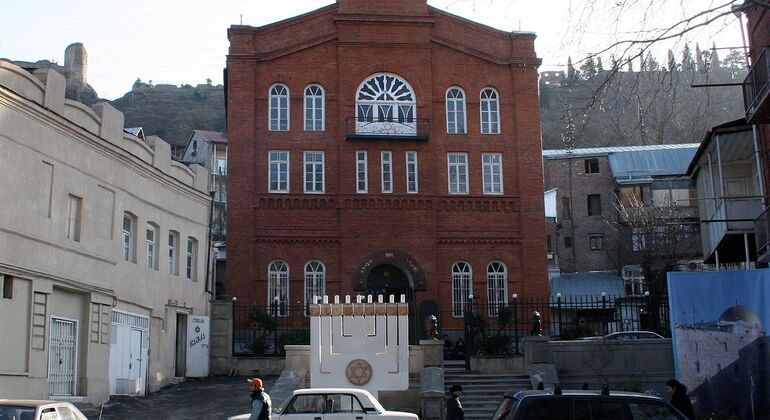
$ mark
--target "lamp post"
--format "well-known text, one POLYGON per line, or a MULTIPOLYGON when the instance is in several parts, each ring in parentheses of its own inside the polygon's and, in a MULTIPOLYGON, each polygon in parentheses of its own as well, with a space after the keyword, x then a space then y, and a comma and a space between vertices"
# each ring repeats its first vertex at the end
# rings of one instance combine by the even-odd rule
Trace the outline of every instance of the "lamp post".
POLYGON ((604 320, 605 331, 604 332, 605 334, 609 333, 608 328, 608 323, 606 320, 606 299, 607 293, 605 292, 601 292, 602 304, 602 317, 604 320))
POLYGON ((465 339, 464 351, 465 365, 465 370, 470 370, 470 356, 474 349, 474 339, 471 330, 471 326, 473 318, 473 300, 474 296, 471 292, 468 296, 466 307, 464 313, 465 329, 464 333, 465 339))
POLYGON ((511 295, 512 299, 513 323, 514 329, 515 354, 520 354, 519 349, 518 322, 517 311, 517 300, 518 296, 516 292, 511 295))
POLYGON ((280 353, 278 347, 278 313, 279 297, 275 296, 273 300, 273 320, 275 324, 274 327, 274 351, 277 356, 280 353))
POLYGON ((557 300, 558 321, 559 333, 559 338, 561 338, 562 331, 562 318, 561 301, 562 295, 560 292, 556 294, 557 300))

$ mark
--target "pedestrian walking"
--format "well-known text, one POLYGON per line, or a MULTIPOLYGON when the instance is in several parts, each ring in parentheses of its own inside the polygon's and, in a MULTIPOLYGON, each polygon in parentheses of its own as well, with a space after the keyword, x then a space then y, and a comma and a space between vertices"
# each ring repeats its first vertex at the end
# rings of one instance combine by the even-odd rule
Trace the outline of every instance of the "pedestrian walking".
POLYGON ((251 412, 249 420, 271 420, 272 406, 270 396, 264 391, 262 379, 257 378, 247 379, 249 383, 251 402, 251 412))
POLYGON ((462 392, 462 387, 457 384, 452 385, 449 391, 451 396, 448 398, 446 406, 446 420, 464 420, 464 411, 459 399, 462 392))
POLYGON ((695 418, 693 406, 687 394, 687 389, 685 385, 675 379, 671 379, 666 382, 667 391, 671 397, 670 403, 678 410, 688 418, 694 420, 695 418))

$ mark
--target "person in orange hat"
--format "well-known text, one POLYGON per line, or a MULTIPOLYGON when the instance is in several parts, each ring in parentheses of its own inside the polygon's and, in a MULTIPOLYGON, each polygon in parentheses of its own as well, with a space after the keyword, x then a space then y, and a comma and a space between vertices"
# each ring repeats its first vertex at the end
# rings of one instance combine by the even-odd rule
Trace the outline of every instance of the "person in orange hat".
POLYGON ((262 379, 256 378, 251 378, 253 379, 248 379, 251 396, 251 412, 249 420, 271 420, 272 405, 269 395, 264 391, 262 379))

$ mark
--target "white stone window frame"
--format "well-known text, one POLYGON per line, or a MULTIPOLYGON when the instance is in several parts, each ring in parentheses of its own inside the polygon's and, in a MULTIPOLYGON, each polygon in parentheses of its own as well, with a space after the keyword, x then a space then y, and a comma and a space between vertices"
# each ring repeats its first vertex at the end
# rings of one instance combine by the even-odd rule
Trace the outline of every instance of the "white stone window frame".
POLYGON ((448 88, 445 94, 445 105, 447 129, 447 134, 467 134, 467 107, 465 90, 458 86, 453 86, 448 88), (454 91, 461 95, 460 97, 452 96, 454 91), (462 109, 458 111, 457 105, 461 105, 462 109), (454 130, 452 127, 451 123, 454 123, 454 130), (463 124, 460 126, 457 124, 459 123, 463 124))
POLYGON ((145 235, 146 247, 145 245, 147 267, 154 270, 158 270, 159 248, 159 238, 160 228, 155 222, 147 222, 146 226, 145 235))
POLYGON ((381 189, 382 193, 393 193, 393 155, 392 151, 381 151, 381 189))
POLYGON ((468 153, 464 152, 449 152, 447 155, 447 159, 448 193, 454 195, 465 195, 469 194, 469 184, 468 153), (457 162, 452 162, 452 157, 463 157, 463 163, 457 162), (453 172, 456 176, 456 179, 453 183, 453 172), (465 182, 461 182, 463 177, 465 182))
POLYGON ((482 153, 481 159, 482 161, 482 190, 484 195, 500 195, 504 194, 503 183, 503 170, 502 153, 496 152, 491 153, 482 153), (497 176, 497 182, 495 179, 497 176))
POLYGON ((268 150, 268 191, 271 193, 290 193, 290 152, 286 150, 268 150), (278 179, 274 181, 276 182, 276 188, 273 188, 273 172, 272 168, 274 164, 279 165, 279 169, 277 170, 276 175, 278 179), (273 159, 273 154, 285 155, 285 158, 278 156, 280 157, 273 159), (285 164, 285 171, 280 171, 280 165, 285 164), (285 184, 285 188, 280 188, 285 184))
POLYGON ((491 318, 497 316, 499 309, 507 307, 508 303, 507 280, 508 271, 506 265, 500 261, 491 261, 487 267, 487 285, 488 307, 488 314, 491 318))
POLYGON ((137 216, 130 212, 124 210, 122 221, 122 260, 129 262, 136 263, 136 240, 137 216), (128 227, 126 226, 126 222, 128 222, 128 227))
POLYGON ((381 72, 373 74, 365 78, 357 88, 355 96, 355 110, 356 134, 373 134, 384 133, 388 134, 417 135, 417 104, 415 91, 409 82, 398 74, 381 72), (406 91, 399 91, 393 92, 389 90, 392 85, 387 83, 388 78, 402 84, 406 91), (393 94, 402 96, 410 94, 412 98, 407 100, 391 99, 377 99, 377 97, 390 96, 393 94), (402 107, 407 107, 410 114, 402 119, 401 114, 402 107), (382 111, 390 106, 390 117, 386 116, 381 118, 382 111), (376 82, 383 77, 387 86, 382 86, 376 82), (377 91, 373 90, 372 86, 377 86, 377 91), (364 107, 368 107, 369 112, 365 112, 364 107), (361 99, 364 95, 369 97, 366 99, 361 99))
POLYGON ((167 268, 168 274, 173 275, 179 275, 179 264, 178 260, 179 256, 179 251, 180 235, 178 231, 170 230, 168 235, 167 252, 167 268))
POLYGON ((417 194, 419 191, 419 176, 418 153, 417 151, 406 151, 405 153, 406 185, 407 194, 417 194))
POLYGON ((451 272, 452 278, 452 316, 456 318, 464 317, 464 310, 469 296, 472 292, 473 288, 472 280, 472 268, 471 264, 465 261, 458 261, 453 264, 451 272))
POLYGON ((193 281, 197 281, 198 242, 196 238, 192 237, 188 237, 187 243, 186 254, 186 276, 187 280, 193 281))
POLYGON ((303 113, 304 131, 325 131, 325 91, 322 85, 313 83, 307 86, 304 91, 303 104, 303 113), (320 110, 320 117, 316 114, 320 110))
POLYGON ((326 269, 324 264, 319 260, 310 260, 305 265, 304 272, 305 276, 304 285, 304 300, 305 315, 308 315, 307 311, 308 305, 314 303, 314 297, 318 297, 320 300, 326 293, 325 289, 326 281, 326 269))
POLYGON ((356 150, 356 192, 362 194, 368 193, 368 152, 365 150, 356 150))
POLYGON ((287 85, 280 83, 276 83, 270 86, 269 90, 268 109, 269 107, 268 118, 268 131, 290 131, 290 91, 287 85), (285 118, 285 127, 282 127, 282 122, 285 118), (274 98, 277 102, 274 104, 273 100, 274 98))
POLYGON ((308 194, 323 194, 325 191, 325 155, 324 151, 303 151, 303 176, 304 192, 308 194), (315 161, 309 162, 307 158, 320 155, 320 161, 315 161), (312 188, 307 188, 309 184, 312 188), (310 176, 310 181, 308 178, 310 176))
POLYGON ((271 262, 268 266, 268 285, 267 302, 270 309, 270 314, 282 317, 288 316, 289 310, 289 288, 290 284, 289 279, 289 266, 287 262, 279 259, 271 262), (277 307, 275 307, 276 303, 275 296, 279 298, 277 301, 277 307))
POLYGON ((501 133, 500 108, 500 96, 498 91, 494 88, 490 87, 486 87, 480 91, 480 130, 481 134, 490 135, 497 135, 501 133), (496 125, 493 125, 493 116, 496 121, 496 125), (494 109, 492 109, 492 105, 494 105, 494 109))

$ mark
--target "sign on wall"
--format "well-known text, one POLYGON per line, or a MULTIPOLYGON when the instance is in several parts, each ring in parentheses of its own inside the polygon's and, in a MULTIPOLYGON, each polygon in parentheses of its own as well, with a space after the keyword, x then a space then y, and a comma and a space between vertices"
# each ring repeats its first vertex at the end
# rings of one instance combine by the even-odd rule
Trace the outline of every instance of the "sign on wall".
POLYGON ((209 342, 209 316, 190 316, 187 328, 186 374, 187 377, 206 377, 209 373, 209 355, 210 351, 209 342))

